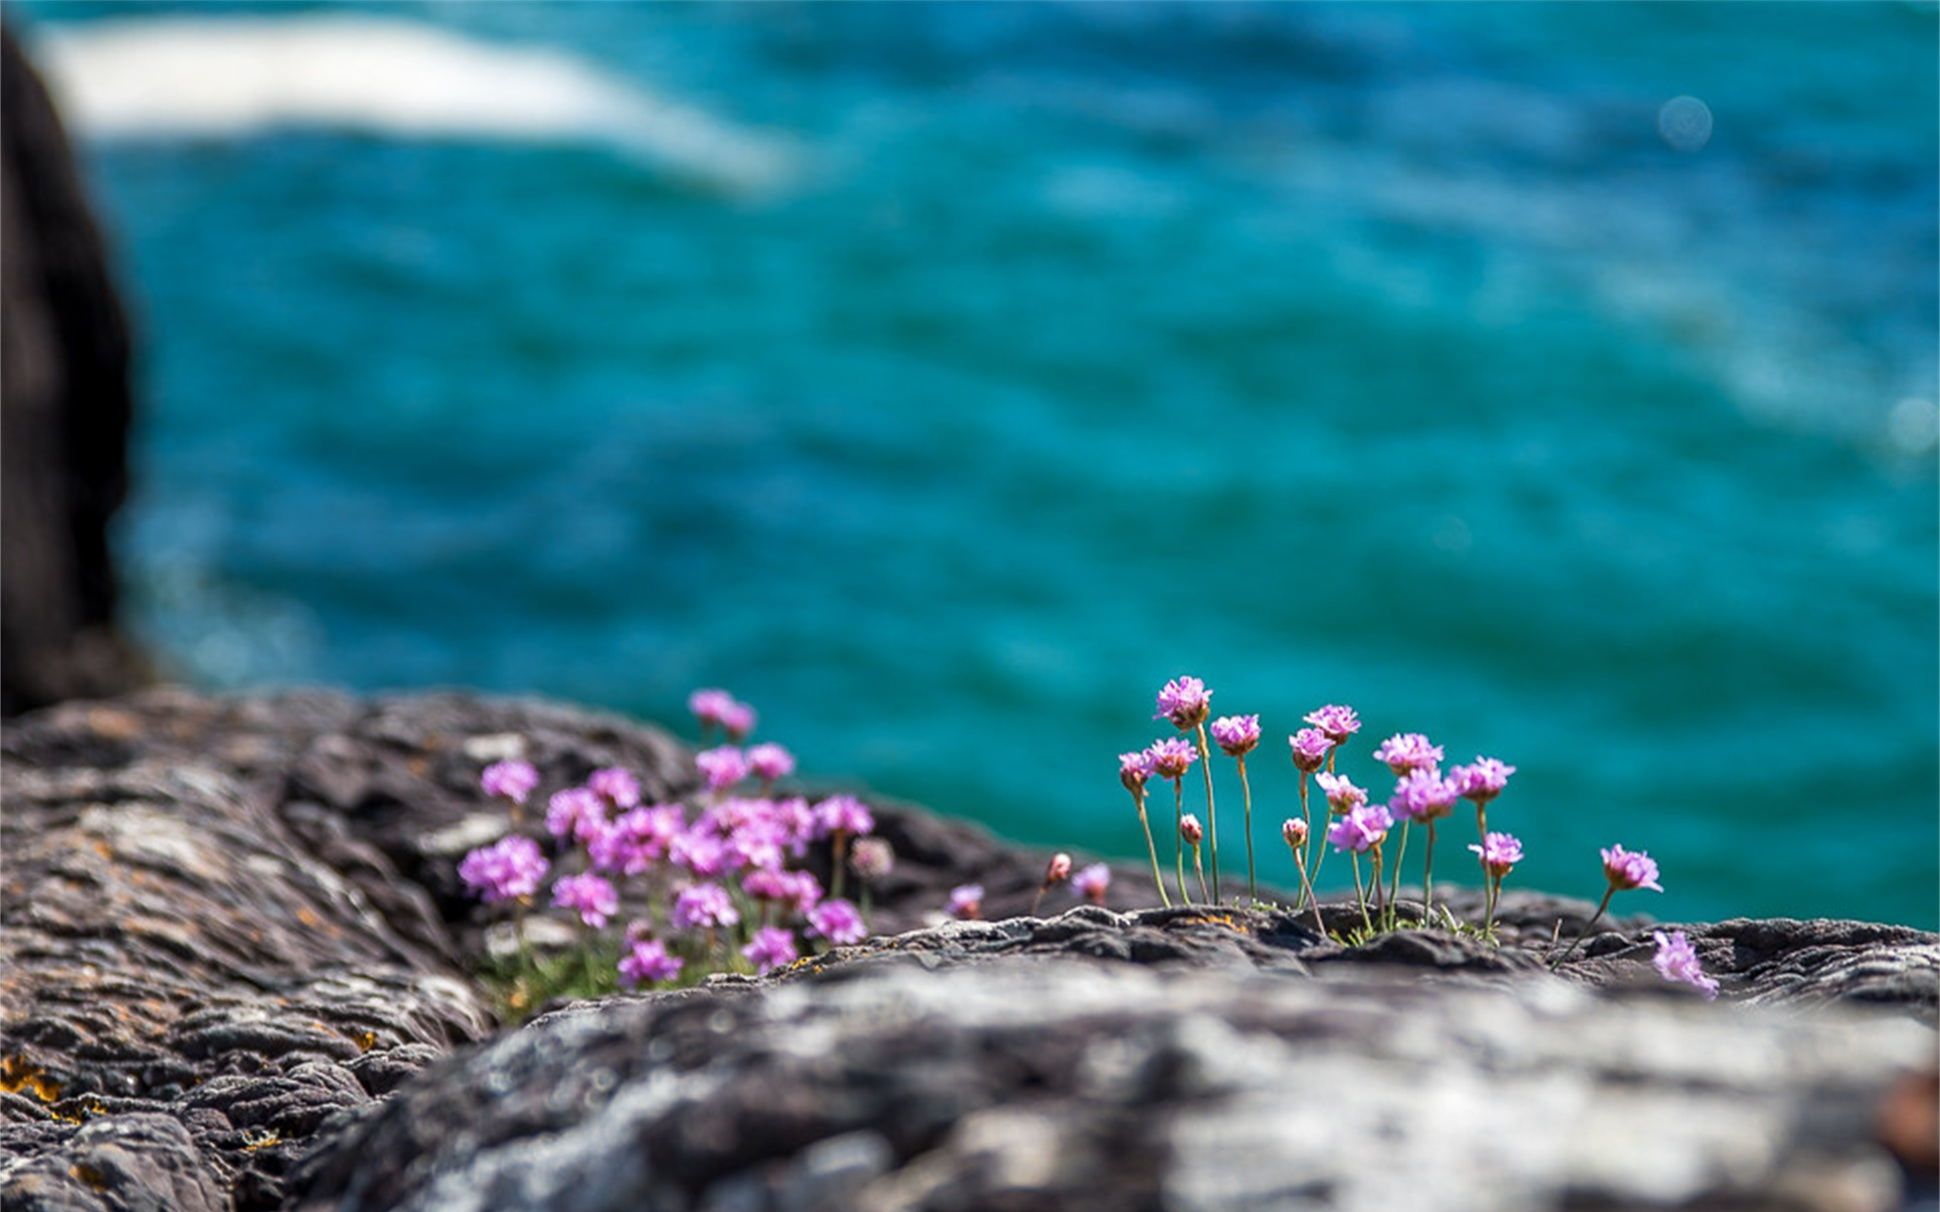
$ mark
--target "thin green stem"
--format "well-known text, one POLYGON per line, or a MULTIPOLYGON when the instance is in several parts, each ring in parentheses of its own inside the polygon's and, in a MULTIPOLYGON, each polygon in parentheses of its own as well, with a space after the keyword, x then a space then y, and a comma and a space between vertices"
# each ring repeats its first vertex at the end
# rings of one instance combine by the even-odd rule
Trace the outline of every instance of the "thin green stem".
POLYGON ((1500 874, 1489 873, 1484 931, 1492 934, 1494 918, 1499 897, 1503 878, 1500 874))
POLYGON ((1372 882, 1377 900, 1377 915, 1384 922, 1383 929, 1391 929, 1393 925, 1392 916, 1392 900, 1384 897, 1382 880, 1383 862, 1383 844, 1378 843, 1371 849, 1371 858, 1373 869, 1372 882))
POLYGON ((1318 901, 1308 876, 1304 854, 1300 848, 1290 847, 1295 862, 1303 893, 1312 907, 1317 930, 1324 939, 1326 932, 1318 901))
POLYGON ((1357 901, 1363 917, 1365 929, 1371 934, 1373 930, 1373 924, 1368 911, 1368 904, 1359 861, 1359 851, 1352 851, 1352 865, 1357 895, 1357 901))
POLYGON ((1146 795, 1142 786, 1132 791, 1139 818, 1148 846, 1148 851, 1155 883, 1163 905, 1167 908, 1171 907, 1171 901, 1163 882, 1156 851, 1156 846, 1149 822, 1149 818, 1146 807, 1146 795))
POLYGON ((838 830, 832 836, 832 869, 829 895, 831 899, 841 898, 844 886, 847 856, 848 836, 846 830, 838 830))
POLYGON ((1247 773, 1245 758, 1242 754, 1237 757, 1238 770, 1243 792, 1243 809, 1248 871, 1248 904, 1257 902, 1257 893, 1253 831, 1251 823, 1251 805, 1250 784, 1247 773))
POLYGON ((1211 853, 1212 883, 1215 904, 1220 890, 1217 833, 1217 822, 1212 770, 1206 726, 1203 721, 1197 725, 1196 733, 1207 797, 1208 813, 1207 830, 1211 853))
POLYGON ((1212 894, 1208 889, 1202 855, 1201 847, 1196 842, 1193 846, 1194 860, 1194 866, 1202 894, 1208 904, 1214 903, 1211 898, 1212 894))
POLYGON ((1319 855, 1313 862, 1309 886, 1311 895, 1317 900, 1317 887, 1326 852, 1324 829, 1314 830, 1309 805, 1309 775, 1303 770, 1299 776, 1299 788, 1302 821, 1308 826, 1307 848, 1310 854, 1317 850, 1319 855))
POLYGON ((1550 966, 1553 970, 1573 955, 1604 915, 1616 890, 1615 885, 1610 885, 1606 889, 1595 913, 1566 951, 1551 962, 1550 966))
POLYGON ((1175 828, 1173 832, 1173 839, 1175 843, 1175 873, 1178 891, 1181 904, 1190 904, 1190 896, 1187 888, 1183 858, 1185 845, 1182 832, 1183 812, 1183 774, 1173 779, 1175 786, 1175 828))
POLYGON ((1432 919, 1432 868, 1436 839, 1436 821, 1432 818, 1426 822, 1427 838, 1424 860, 1424 884, 1423 923, 1425 927, 1432 919))
POLYGON ((1404 821, 1402 827, 1399 847, 1390 875, 1390 883, 1387 896, 1387 904, 1391 918, 1398 895, 1398 888, 1406 853, 1412 822, 1404 821))

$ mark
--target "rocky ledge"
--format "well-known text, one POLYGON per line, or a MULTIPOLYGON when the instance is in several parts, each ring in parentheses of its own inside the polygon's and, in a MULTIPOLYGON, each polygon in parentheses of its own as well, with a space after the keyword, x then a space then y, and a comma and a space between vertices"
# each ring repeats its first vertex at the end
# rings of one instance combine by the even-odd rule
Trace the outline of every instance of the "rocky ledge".
POLYGON ((1940 937, 1852 921, 1741 921, 1685 926, 1725 995, 1709 1005, 1655 980, 1644 919, 1615 920, 1555 974, 1541 959, 1556 919, 1580 924, 1590 906, 1528 895, 1507 901, 1500 949, 1438 931, 1404 931, 1352 950, 1322 938, 1309 915, 1159 910, 1135 867, 1118 869, 1111 911, 1084 907, 1046 920, 1022 916, 1045 858, 915 808, 871 801, 899 864, 873 892, 880 936, 763 979, 722 977, 700 990, 572 1004, 503 1033, 471 975, 483 922, 453 883, 456 856, 504 827, 473 790, 484 761, 523 755, 560 787, 607 763, 630 766, 655 797, 692 786, 691 755, 665 734, 617 718, 533 701, 430 695, 362 700, 324 693, 224 699, 163 691, 36 713, 4 730, 4 905, 0 905, 0 1199, 9 1209, 882 1208, 1612 1208, 1892 1209, 1933 1196, 1940 937), (950 885, 982 881, 991 923, 929 924, 950 885))

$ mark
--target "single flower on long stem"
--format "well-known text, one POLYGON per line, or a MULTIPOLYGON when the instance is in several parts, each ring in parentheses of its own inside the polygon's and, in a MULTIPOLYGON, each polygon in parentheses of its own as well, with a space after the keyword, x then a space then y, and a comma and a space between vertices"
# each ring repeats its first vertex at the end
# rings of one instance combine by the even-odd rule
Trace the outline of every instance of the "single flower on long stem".
POLYGON ((1348 850, 1353 856, 1358 899, 1366 928, 1371 932, 1374 927, 1368 913, 1367 892, 1361 880, 1358 856, 1370 850, 1376 850, 1376 888, 1379 888, 1379 860, 1377 847, 1384 841, 1393 822, 1388 809, 1383 805, 1363 804, 1342 815, 1330 825, 1327 834, 1327 841, 1337 849, 1348 850))
POLYGON ((1035 916, 1044 894, 1052 887, 1071 877, 1073 861, 1069 854, 1059 851, 1049 860, 1043 880, 1033 899, 1030 909, 1030 915, 1035 916))
POLYGON ((1606 889, 1594 914, 1567 950, 1551 962, 1551 968, 1557 967, 1572 956, 1603 916, 1616 892, 1642 888, 1662 892, 1658 865, 1644 852, 1628 852, 1619 844, 1600 851, 1607 883, 1606 889))
MULTIPOLYGON (((1249 903, 1257 900, 1257 888, 1253 836, 1251 822, 1251 797, 1245 755, 1258 745, 1261 733, 1257 714, 1219 718, 1211 724, 1212 735, 1224 752, 1235 759, 1243 793, 1243 819, 1246 845, 1249 903)), ((1216 845, 1215 841, 1215 871, 1216 867, 1216 845)))
POLYGON ((1171 908, 1171 900, 1163 881, 1147 810, 1147 782, 1155 771, 1149 753, 1142 751, 1119 754, 1121 781, 1133 798, 1148 849, 1154 881, 1163 905, 1171 908))
POLYGON ((1167 682, 1158 693, 1156 718, 1168 719, 1181 733, 1195 733, 1199 756, 1205 763, 1203 773, 1207 796, 1208 823, 1212 836, 1213 887, 1216 899, 1219 888, 1219 877, 1216 810, 1210 761, 1210 751, 1205 724, 1209 715, 1211 692, 1198 677, 1183 676, 1167 682))
MULTIPOLYGON (((1333 752, 1336 744, 1316 726, 1302 729, 1288 737, 1290 759, 1300 775, 1300 794, 1303 820, 1313 828, 1308 806, 1308 778, 1318 772, 1333 752)), ((1315 860, 1311 878, 1317 887, 1320 864, 1324 856, 1324 847, 1319 858, 1315 860)), ((1324 775, 1321 782, 1323 786, 1332 775, 1324 775)))
POLYGON ((1290 818, 1283 822, 1282 836, 1293 856, 1303 893, 1312 907, 1317 930, 1324 939, 1326 933, 1317 897, 1308 875, 1306 854, 1310 841, 1309 825, 1303 820, 1290 818))
POLYGON ((1203 898, 1208 903, 1212 903, 1212 894, 1208 887, 1202 857, 1201 844, 1205 835, 1204 829, 1195 814, 1186 814, 1181 818, 1180 829, 1181 837, 1192 849, 1195 871, 1203 898))
POLYGON ((1476 808, 1479 841, 1486 846, 1488 834, 1486 815, 1487 806, 1505 787, 1517 768, 1493 758, 1479 757, 1472 764, 1454 766, 1450 771, 1449 781, 1456 789, 1459 796, 1471 800, 1476 808))
MULTIPOLYGON (((1429 922, 1432 911, 1432 870, 1437 822, 1451 813, 1460 791, 1452 780, 1444 779, 1433 766, 1413 768, 1398 780, 1389 804, 1392 815, 1405 821, 1423 823, 1427 829, 1427 851, 1424 861, 1423 924, 1429 922)), ((1399 855, 1395 864, 1397 886, 1402 859, 1399 855)), ((1403 856, 1409 830, 1404 826, 1402 844, 1403 856)))
POLYGON ((1198 756, 1193 747, 1182 739, 1174 737, 1155 741, 1146 751, 1155 773, 1174 782, 1175 791, 1175 875, 1181 902, 1190 902, 1184 871, 1184 847, 1178 832, 1178 825, 1183 819, 1183 777, 1198 756))
POLYGON ((1493 933, 1493 923, 1503 879, 1523 857, 1522 844, 1513 835, 1497 832, 1488 834, 1482 844, 1469 844, 1468 849, 1477 855, 1487 880, 1486 913, 1484 927, 1485 933, 1493 933))

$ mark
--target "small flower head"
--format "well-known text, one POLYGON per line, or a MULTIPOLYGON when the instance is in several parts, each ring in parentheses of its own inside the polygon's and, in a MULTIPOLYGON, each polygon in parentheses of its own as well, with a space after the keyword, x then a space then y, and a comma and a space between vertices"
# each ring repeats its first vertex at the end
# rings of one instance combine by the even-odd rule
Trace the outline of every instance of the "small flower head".
POLYGON ((1127 789, 1138 794, 1154 772, 1152 757, 1147 750, 1119 754, 1121 782, 1127 789))
POLYGON ((950 891, 948 908, 951 915, 960 920, 979 920, 982 916, 982 904, 985 892, 982 885, 973 883, 956 886, 950 891))
POLYGON ((1297 818, 1289 818, 1284 821, 1281 830, 1284 842, 1291 848, 1297 851, 1304 847, 1309 837, 1309 828, 1306 822, 1297 818))
POLYGON ((731 788, 746 778, 750 772, 746 755, 738 747, 727 745, 701 751, 695 755, 696 766, 710 791, 721 791, 731 788))
POLYGON ((1360 730, 1361 723, 1354 709, 1344 705, 1326 705, 1304 716, 1304 722, 1318 729, 1337 745, 1343 743, 1360 730))
POLYGON ((1157 695, 1157 711, 1154 717, 1167 719, 1182 731, 1189 730, 1204 722, 1209 714, 1211 693, 1199 678, 1184 676, 1167 682, 1157 695))
POLYGON ((530 763, 514 760, 494 762, 483 770, 480 777, 481 788, 486 795, 506 800, 514 804, 523 805, 537 785, 538 773, 530 763))
POLYGON ((1482 844, 1470 844, 1467 848, 1478 856, 1479 862, 1490 877, 1497 879, 1504 878, 1523 857, 1522 845, 1516 837, 1507 833, 1489 832, 1482 844))
POLYGON ((727 843, 718 835, 697 822, 694 826, 674 837, 668 846, 668 858, 672 863, 703 879, 711 879, 726 872, 733 861, 727 843))
POLYGON ((1612 888, 1619 891, 1642 888, 1662 892, 1663 888, 1658 881, 1659 867, 1645 852, 1628 852, 1619 844, 1600 851, 1607 880, 1612 888))
POLYGON ((594 792, 584 786, 557 791, 550 797, 545 820, 546 832, 559 839, 571 838, 581 841, 590 840, 606 825, 605 804, 594 792))
POLYGON ((1353 783, 1348 777, 1321 771, 1315 778, 1327 801, 1330 811, 1335 814, 1344 814, 1368 802, 1368 792, 1353 783))
POLYGON ((1213 739, 1229 756, 1240 757, 1254 749, 1260 741, 1261 733, 1258 715, 1221 717, 1213 722, 1210 729, 1213 739))
POLYGON ((796 770, 796 761, 791 752, 781 745, 770 742, 753 746, 748 749, 746 755, 749 768, 757 779, 771 783, 787 777, 796 770))
POLYGON ((1094 863, 1079 870, 1071 877, 1071 889, 1074 897, 1103 906, 1111 881, 1111 871, 1105 863, 1094 863))
POLYGON ((723 725, 726 716, 735 704, 735 699, 726 691, 718 688, 699 689, 691 693, 688 700, 688 708, 703 728, 723 725))
POLYGON ((587 873, 560 878, 553 886, 553 906, 577 912, 585 925, 596 930, 603 928, 610 917, 618 912, 619 906, 617 891, 609 881, 596 874, 587 873))
POLYGON ((1461 796, 1479 805, 1488 803, 1503 790, 1510 776, 1516 772, 1516 768, 1493 758, 1478 757, 1473 764, 1455 766, 1450 772, 1450 781, 1455 784, 1461 796))
POLYGON ((1413 769, 1398 780, 1394 793, 1389 802, 1390 811, 1397 818, 1426 823, 1449 815, 1460 796, 1456 785, 1450 780, 1444 779, 1431 767, 1413 769))
POLYGON ((1180 738, 1174 737, 1154 742, 1146 751, 1154 772, 1163 778, 1181 779, 1198 757, 1197 751, 1191 744, 1180 738))
POLYGON ((799 956, 794 934, 789 930, 773 927, 766 927, 757 931, 749 944, 742 948, 741 954, 755 965, 761 974, 794 962, 799 956))
POLYGON ((736 925, 741 918, 727 891, 716 883, 699 883, 683 889, 676 898, 672 913, 672 922, 677 929, 710 929, 736 925))
POLYGON ((1336 744, 1326 734, 1317 728, 1308 727, 1288 737, 1293 764, 1302 772, 1311 773, 1320 769, 1336 744))
POLYGON ((863 837, 856 841, 850 851, 849 864, 857 876, 866 880, 878 880, 889 874, 894 867, 894 850, 886 839, 875 837, 863 837))
POLYGON ((1337 849, 1363 853, 1382 843, 1394 823, 1386 806, 1369 804, 1357 807, 1334 821, 1327 830, 1327 841, 1337 849))
POLYGON ((1698 989, 1708 1001, 1717 998, 1719 986, 1717 981, 1705 974, 1695 950, 1684 931, 1652 931, 1656 947, 1653 963, 1659 974, 1669 981, 1687 983, 1698 989))
MULTIPOLYGON (((663 943, 650 937, 629 937, 627 950, 617 964, 622 983, 628 986, 674 980, 683 968, 683 960, 668 953, 663 943)), ((636 922, 636 928, 645 924, 636 922)))
POLYGON ((1058 852, 1052 856, 1047 866, 1043 883, 1047 887, 1070 878, 1074 862, 1068 853, 1058 852))
POLYGON ((858 943, 868 936, 866 927, 856 906, 846 899, 836 898, 820 902, 808 914, 810 932, 818 935, 837 945, 858 943))
POLYGON ((1178 826, 1181 837, 1187 844, 1197 847, 1202 841, 1204 837, 1204 829, 1202 824, 1195 814, 1188 813, 1181 817, 1178 826))
POLYGON ((461 879, 473 893, 487 904, 523 898, 535 893, 550 867, 535 841, 520 835, 511 835, 489 846, 471 851, 460 863, 458 870, 461 879))
POLYGON ((730 740, 739 742, 753 732, 758 718, 755 709, 747 703, 734 700, 721 713, 721 724, 730 740))
POLYGON ((840 833, 851 836, 863 836, 873 832, 875 825, 873 816, 865 805, 851 795, 839 794, 820 801, 814 808, 818 836, 826 837, 840 833))
POLYGON ((1445 754, 1440 746, 1433 745, 1425 735, 1418 733, 1397 733, 1384 740, 1374 753, 1375 759, 1388 765, 1392 773, 1398 777, 1416 769, 1437 767, 1445 754))
POLYGON ((641 802, 641 793, 638 781, 630 771, 616 767, 596 770, 588 777, 586 787, 613 808, 622 810, 634 808, 641 802))

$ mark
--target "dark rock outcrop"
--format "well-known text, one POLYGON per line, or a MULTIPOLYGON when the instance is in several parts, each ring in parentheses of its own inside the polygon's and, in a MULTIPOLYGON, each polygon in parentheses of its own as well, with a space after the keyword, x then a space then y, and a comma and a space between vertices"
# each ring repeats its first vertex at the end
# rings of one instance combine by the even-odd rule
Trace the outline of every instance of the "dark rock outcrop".
POLYGON ((118 628, 115 570, 109 547, 109 523, 125 497, 131 402, 128 326, 108 269, 107 258, 58 115, 10 28, 0 22, 0 518, 0 715, 66 699, 119 693, 145 680, 144 665, 118 628))

